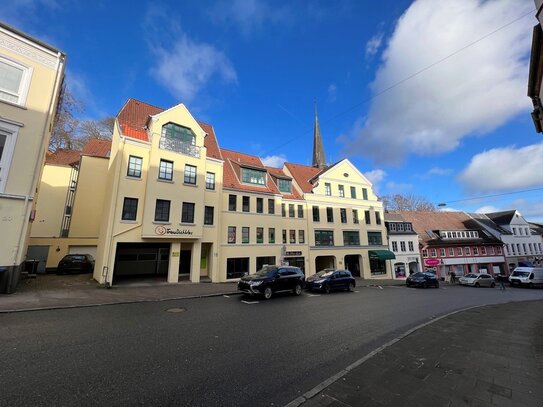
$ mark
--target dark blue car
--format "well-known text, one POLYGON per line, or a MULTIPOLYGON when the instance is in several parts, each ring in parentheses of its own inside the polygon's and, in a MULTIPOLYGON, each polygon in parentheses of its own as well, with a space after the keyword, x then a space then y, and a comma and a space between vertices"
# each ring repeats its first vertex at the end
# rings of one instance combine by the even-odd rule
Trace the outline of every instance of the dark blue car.
POLYGON ((306 279, 306 289, 324 291, 326 294, 333 290, 346 290, 353 291, 356 285, 355 279, 351 275, 350 271, 346 270, 325 269, 306 279))
POLYGON ((432 287, 439 288, 439 282, 435 274, 428 272, 417 272, 407 277, 406 282, 407 287, 420 287, 425 288, 432 287))

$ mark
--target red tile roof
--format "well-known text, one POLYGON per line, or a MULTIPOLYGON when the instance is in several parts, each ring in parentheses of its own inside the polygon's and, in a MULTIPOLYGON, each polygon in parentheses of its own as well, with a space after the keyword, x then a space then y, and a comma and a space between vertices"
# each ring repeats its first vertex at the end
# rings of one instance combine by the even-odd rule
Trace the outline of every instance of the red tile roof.
POLYGON ((150 116, 155 115, 164 111, 164 109, 130 98, 122 108, 117 116, 118 121, 122 131, 126 136, 136 138, 141 140, 148 141, 147 134, 145 127, 150 116))
POLYGON ((47 152, 45 162, 46 164, 64 166, 68 166, 71 164, 79 161, 81 153, 81 151, 62 149, 57 149, 56 151, 51 153, 47 152))
POLYGON ((204 140, 204 144, 207 150, 207 156, 218 159, 222 159, 221 151, 218 144, 216 136, 214 132, 213 126, 203 122, 198 122, 202 128, 207 134, 204 140))
POLYGON ((238 174, 240 174, 240 167, 246 167, 260 169, 266 172, 266 168, 258 157, 229 150, 222 149, 220 150, 225 163, 223 170, 223 187, 237 189, 245 191, 257 192, 269 194, 278 194, 280 193, 277 187, 271 177, 267 177, 267 186, 261 186, 242 184, 239 178, 238 174))
POLYGON ((304 193, 310 193, 313 189, 313 185, 309 181, 321 172, 321 169, 314 167, 297 164, 289 163, 284 163, 285 167, 290 171, 296 182, 300 187, 304 193))
POLYGON ((82 154, 93 156, 102 157, 109 157, 111 150, 111 140, 95 139, 91 139, 86 144, 83 149, 82 154))

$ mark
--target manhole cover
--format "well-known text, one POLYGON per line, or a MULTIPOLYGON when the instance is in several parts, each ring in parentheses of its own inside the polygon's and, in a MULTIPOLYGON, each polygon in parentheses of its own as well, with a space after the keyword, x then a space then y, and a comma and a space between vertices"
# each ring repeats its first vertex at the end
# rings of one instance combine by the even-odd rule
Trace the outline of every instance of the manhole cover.
POLYGON ((171 308, 166 310, 167 312, 176 313, 180 313, 186 311, 186 309, 184 308, 171 308))

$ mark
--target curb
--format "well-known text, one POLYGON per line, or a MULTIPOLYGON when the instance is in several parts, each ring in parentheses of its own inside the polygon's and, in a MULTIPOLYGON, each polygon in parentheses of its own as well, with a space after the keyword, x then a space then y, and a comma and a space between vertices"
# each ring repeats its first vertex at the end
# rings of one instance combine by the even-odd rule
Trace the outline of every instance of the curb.
POLYGON ((153 299, 129 300, 90 304, 68 305, 50 306, 44 307, 26 308, 6 310, 0 310, 0 314, 37 311, 50 310, 65 309, 84 308, 105 306, 140 303, 151 302, 161 302, 177 300, 193 299, 224 296, 225 295, 240 295, 243 293, 237 292, 228 292, 209 294, 205 294, 188 296, 172 297, 153 299))
POLYGON ((453 315, 459 313, 482 307, 488 306, 488 304, 482 304, 453 311, 416 326, 410 329, 392 340, 377 348, 340 371, 322 382, 302 395, 288 403, 283 407, 297 407, 303 404, 340 379, 353 370, 358 367, 371 358, 382 351, 410 335, 418 330, 434 323, 440 320, 453 315))

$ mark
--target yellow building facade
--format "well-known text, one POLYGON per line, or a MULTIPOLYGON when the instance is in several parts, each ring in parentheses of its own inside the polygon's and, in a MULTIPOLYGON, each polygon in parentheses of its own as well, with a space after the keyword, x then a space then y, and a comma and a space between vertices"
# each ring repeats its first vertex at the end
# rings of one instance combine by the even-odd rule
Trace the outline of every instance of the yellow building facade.
POLYGON ((64 74, 66 55, 58 50, 6 25, 0 23, 0 229, 2 236, 0 247, 0 274, 6 277, 8 273, 10 282, 3 284, 14 289, 22 264, 25 259, 30 223, 34 217, 34 205, 57 105, 64 74))

